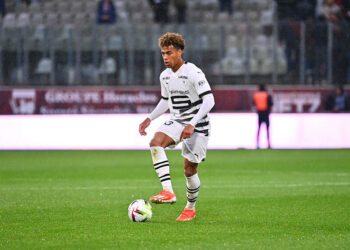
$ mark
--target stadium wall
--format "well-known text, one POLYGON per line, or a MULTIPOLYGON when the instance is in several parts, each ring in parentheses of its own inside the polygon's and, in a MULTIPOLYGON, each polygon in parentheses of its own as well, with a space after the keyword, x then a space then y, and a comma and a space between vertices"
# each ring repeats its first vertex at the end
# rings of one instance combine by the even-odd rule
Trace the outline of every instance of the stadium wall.
MULTIPOLYGON (((139 123, 145 118, 146 114, 107 114, 103 115, 0 115, 0 150, 90 150, 149 149, 148 144, 157 128, 168 119, 170 115, 164 115, 153 122, 147 131, 148 136, 140 136, 138 132, 139 123)), ((271 115, 271 139, 272 147, 278 149, 346 148, 350 148, 350 114, 280 114, 276 113, 271 115)), ((257 126, 257 116, 253 113, 213 113, 211 117, 212 123, 212 133, 209 143, 209 149, 233 149, 242 148, 251 149, 255 148, 255 142, 257 126)), ((266 148, 266 131, 262 128, 261 139, 261 146, 266 148)))

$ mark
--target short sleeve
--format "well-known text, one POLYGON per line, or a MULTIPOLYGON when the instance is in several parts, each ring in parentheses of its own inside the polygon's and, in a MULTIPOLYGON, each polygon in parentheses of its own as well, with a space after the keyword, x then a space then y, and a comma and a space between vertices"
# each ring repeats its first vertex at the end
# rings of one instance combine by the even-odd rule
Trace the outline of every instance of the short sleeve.
POLYGON ((199 69, 198 69, 194 72, 193 73, 193 83, 198 94, 200 98, 208 94, 211 94, 212 92, 211 88, 206 78, 204 73, 199 69))

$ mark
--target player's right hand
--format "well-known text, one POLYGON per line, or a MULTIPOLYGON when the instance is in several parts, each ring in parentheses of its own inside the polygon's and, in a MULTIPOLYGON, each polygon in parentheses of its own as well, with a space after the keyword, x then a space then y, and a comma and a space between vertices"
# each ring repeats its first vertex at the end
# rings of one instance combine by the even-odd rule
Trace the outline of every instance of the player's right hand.
POLYGON ((143 136, 147 135, 146 131, 144 130, 150 125, 151 121, 150 118, 146 118, 139 126, 139 132, 141 136, 143 136))

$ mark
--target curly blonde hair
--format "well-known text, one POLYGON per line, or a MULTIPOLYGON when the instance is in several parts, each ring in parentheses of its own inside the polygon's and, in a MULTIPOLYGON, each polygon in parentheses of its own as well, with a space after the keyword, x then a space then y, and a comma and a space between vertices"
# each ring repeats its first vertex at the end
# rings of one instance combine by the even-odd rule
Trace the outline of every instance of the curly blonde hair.
POLYGON ((185 46, 185 41, 181 35, 177 33, 170 33, 168 32, 159 38, 159 39, 158 43, 160 48, 164 47, 168 47, 172 45, 175 47, 173 48, 184 50, 185 46))

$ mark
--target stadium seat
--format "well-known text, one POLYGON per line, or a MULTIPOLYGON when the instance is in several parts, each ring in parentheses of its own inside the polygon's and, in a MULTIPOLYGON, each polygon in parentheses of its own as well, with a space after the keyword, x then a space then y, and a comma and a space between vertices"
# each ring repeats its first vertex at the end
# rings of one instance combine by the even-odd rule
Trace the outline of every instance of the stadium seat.
POLYGON ((28 8, 29 13, 32 14, 41 12, 41 8, 39 3, 38 2, 34 2, 30 4, 28 8))
POLYGON ((227 50, 226 56, 229 57, 233 58, 237 58, 242 56, 238 48, 236 47, 229 47, 227 50))
POLYGON ((233 14, 233 20, 236 21, 240 22, 244 20, 244 13, 240 11, 235 11, 233 14))
POLYGON ((113 51, 113 50, 117 51, 123 48, 123 38, 119 35, 113 35, 109 38, 108 45, 108 49, 113 51))
POLYGON ((274 24, 273 23, 273 11, 271 10, 265 10, 267 11, 262 11, 260 19, 260 22, 261 24, 266 26, 274 24))
POLYGON ((16 18, 15 14, 9 13, 6 15, 5 16, 3 20, 3 25, 2 23, 3 28, 15 28, 16 26, 16 18))
POLYGON ((42 13, 34 13, 32 16, 31 23, 33 26, 37 26, 43 24, 44 22, 44 17, 42 13))
POLYGON ((58 21, 59 17, 58 19, 58 14, 56 13, 48 13, 46 16, 46 24, 51 26, 56 25, 57 25, 58 21))
POLYGON ((265 58, 262 62, 260 73, 263 75, 271 74, 273 71, 274 66, 273 59, 271 58, 265 58))
POLYGON ((18 18, 17 21, 17 27, 25 27, 30 25, 30 17, 28 13, 21 13, 18 18))
POLYGON ((57 11, 62 14, 67 12, 68 10, 69 12, 69 4, 65 1, 61 1, 63 2, 59 2, 57 5, 57 11))
POLYGON ((69 12, 65 12, 67 13, 62 13, 60 17, 60 24, 63 25, 69 24, 73 24, 73 17, 71 13, 69 12))
POLYGON ((260 70, 260 66, 259 61, 252 57, 252 59, 251 57, 249 61, 250 73, 253 74, 258 74, 260 70))
POLYGON ((247 14, 247 19, 248 21, 253 23, 257 22, 259 17, 259 13, 256 11, 248 11, 247 14))
POLYGON ((106 74, 110 75, 111 74, 115 74, 117 70, 117 64, 114 58, 110 57, 108 57, 102 62, 99 69, 99 73, 102 74, 106 74))
POLYGON ((35 72, 38 74, 50 74, 52 69, 52 65, 53 67, 51 59, 47 58, 42 58, 39 62, 36 68, 35 72))
POLYGON ((48 2, 43 3, 42 8, 42 10, 44 13, 57 11, 57 7, 55 3, 56 2, 50 1, 46 1, 48 2))

